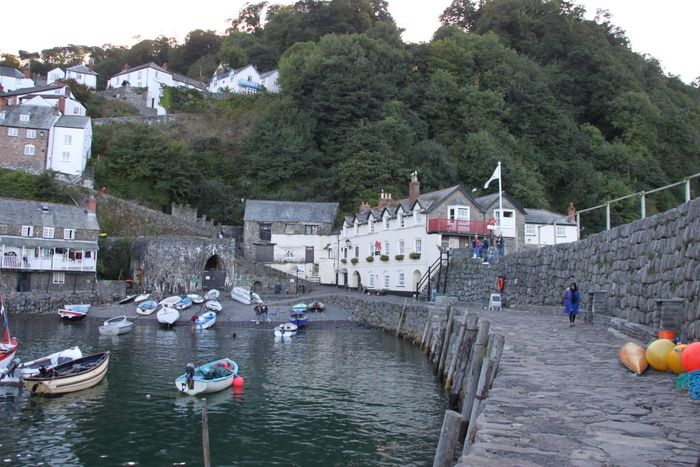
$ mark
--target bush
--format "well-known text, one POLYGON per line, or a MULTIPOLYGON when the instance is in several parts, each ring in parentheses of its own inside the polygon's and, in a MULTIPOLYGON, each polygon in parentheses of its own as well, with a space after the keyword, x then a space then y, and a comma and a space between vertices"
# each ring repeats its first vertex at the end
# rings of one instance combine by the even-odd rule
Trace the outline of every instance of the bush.
POLYGON ((353 265, 357 264, 359 260, 357 259, 359 258, 353 257, 355 258, 351 258, 351 262, 353 265))
POLYGON ((380 258, 381 261, 385 262, 389 260, 389 256, 387 255, 381 255, 380 258))
POLYGON ((346 264, 347 263, 347 259, 346 258, 342 258, 341 260, 340 258, 340 262, 344 264, 346 264))
POLYGON ((366 259, 367 262, 373 262, 374 260, 374 256, 370 255, 371 256, 367 256, 366 259))
POLYGON ((415 260, 420 259, 421 255, 421 253, 413 252, 412 251, 409 255, 409 259, 410 258, 415 260))
POLYGON ((404 255, 402 254, 398 254, 400 255, 396 255, 395 258, 398 261, 402 261, 404 259, 404 255))

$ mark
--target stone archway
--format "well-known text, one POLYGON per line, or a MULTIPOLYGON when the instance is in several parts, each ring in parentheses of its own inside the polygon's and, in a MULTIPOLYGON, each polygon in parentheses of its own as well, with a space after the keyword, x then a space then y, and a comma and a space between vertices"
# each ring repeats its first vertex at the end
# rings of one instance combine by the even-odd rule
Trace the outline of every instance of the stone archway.
POLYGON ((216 254, 208 258, 204 266, 204 270, 211 271, 225 271, 226 267, 224 261, 216 254))
POLYGON ((412 287, 413 291, 415 291, 419 282, 421 281, 422 275, 420 271, 419 270, 415 270, 412 275, 412 287))
POLYGON ((355 289, 360 290, 362 286, 360 273, 358 271, 354 271, 352 275, 352 279, 351 282, 350 287, 355 289))
POLYGON ((201 285, 203 290, 216 289, 224 288, 226 281, 226 266, 223 260, 216 254, 208 258, 204 265, 202 276, 201 285))

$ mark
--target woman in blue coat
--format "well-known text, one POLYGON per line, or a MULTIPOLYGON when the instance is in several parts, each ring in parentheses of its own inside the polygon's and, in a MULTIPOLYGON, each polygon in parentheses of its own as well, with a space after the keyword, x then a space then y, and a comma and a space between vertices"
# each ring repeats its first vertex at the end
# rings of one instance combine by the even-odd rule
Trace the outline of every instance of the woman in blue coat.
POLYGON ((572 283, 566 291, 565 291, 563 299, 564 307, 564 312, 569 315, 570 326, 574 326, 576 316, 579 312, 580 296, 576 283, 572 283))

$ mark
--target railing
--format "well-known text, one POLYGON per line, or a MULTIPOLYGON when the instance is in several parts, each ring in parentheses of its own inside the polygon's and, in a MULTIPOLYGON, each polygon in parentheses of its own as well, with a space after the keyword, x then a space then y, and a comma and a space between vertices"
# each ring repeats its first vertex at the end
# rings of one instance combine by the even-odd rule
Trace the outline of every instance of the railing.
POLYGON ((467 234, 480 234, 487 235, 492 232, 488 229, 488 222, 484 221, 461 220, 451 219, 430 219, 428 223, 427 233, 444 233, 467 234))
POLYGON ((57 258, 23 258, 19 256, 9 256, 3 256, 0 265, 3 269, 38 270, 67 271, 95 271, 96 263, 94 259, 77 259, 75 260, 65 259, 61 256, 57 258))
POLYGON ((258 83, 252 81, 246 80, 241 80, 243 79, 239 80, 238 81, 238 85, 242 87, 245 87, 254 89, 258 90, 262 89, 262 86, 258 83))

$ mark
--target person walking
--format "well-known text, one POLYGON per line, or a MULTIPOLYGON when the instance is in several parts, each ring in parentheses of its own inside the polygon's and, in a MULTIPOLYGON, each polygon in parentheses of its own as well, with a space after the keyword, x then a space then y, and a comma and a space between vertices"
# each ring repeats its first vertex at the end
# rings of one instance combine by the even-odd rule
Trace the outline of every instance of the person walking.
POLYGON ((574 282, 565 290, 563 298, 564 312, 569 315, 570 326, 574 326, 575 322, 576 316, 579 312, 580 299, 580 295, 576 283, 574 282))

